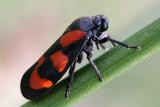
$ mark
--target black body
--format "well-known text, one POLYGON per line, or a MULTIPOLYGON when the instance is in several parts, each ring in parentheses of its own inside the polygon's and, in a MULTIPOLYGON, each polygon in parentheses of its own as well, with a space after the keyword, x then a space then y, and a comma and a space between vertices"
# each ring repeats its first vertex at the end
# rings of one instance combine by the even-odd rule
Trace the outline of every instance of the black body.
MULTIPOLYGON (((69 26, 58 40, 44 53, 43 57, 45 57, 45 61, 38 69, 38 75, 42 78, 46 78, 50 80, 55 83, 57 83, 64 74, 69 68, 70 66, 69 75, 69 80, 67 84, 66 92, 65 96, 66 98, 70 95, 71 84, 73 80, 73 74, 76 63, 81 63, 81 62, 83 58, 83 53, 87 53, 87 58, 89 62, 92 66, 99 80, 102 81, 102 77, 99 70, 91 59, 92 55, 93 41, 97 47, 98 50, 100 45, 103 49, 104 48, 103 43, 109 41, 114 45, 119 44, 128 48, 132 48, 137 49, 137 46, 129 46, 113 39, 107 34, 103 33, 108 30, 109 24, 109 22, 107 18, 103 15, 97 15, 95 16, 91 16, 81 17, 72 22, 70 26, 69 26), (51 55, 60 50, 69 58, 69 62, 67 64, 66 68, 65 68, 63 73, 59 73, 55 68, 52 63, 50 57, 51 55), (76 43, 74 40, 69 46, 63 47, 60 43, 60 38, 62 37, 69 32, 76 31, 74 30, 79 30, 83 32, 85 32, 85 37, 82 39, 77 40, 76 43), (46 70, 45 71, 45 72, 42 71, 46 70)), ((30 86, 29 80, 32 72, 34 71, 36 64, 37 66, 37 61, 31 68, 27 70, 25 74, 23 76, 21 82, 21 91, 24 97, 31 100, 34 99, 38 98, 47 92, 50 88, 44 88, 37 90, 32 89, 30 86)))

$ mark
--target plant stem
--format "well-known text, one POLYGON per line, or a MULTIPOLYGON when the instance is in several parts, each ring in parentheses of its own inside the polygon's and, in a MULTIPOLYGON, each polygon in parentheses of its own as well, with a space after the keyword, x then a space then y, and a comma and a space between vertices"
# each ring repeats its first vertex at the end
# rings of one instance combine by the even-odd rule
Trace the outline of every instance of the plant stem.
POLYGON ((160 18, 141 30, 130 37, 126 40, 123 42, 134 45, 138 45, 142 46, 140 51, 132 49, 129 50, 120 46, 117 46, 112 49, 96 59, 95 62, 98 67, 100 70, 103 76, 104 80, 103 82, 99 82, 96 77, 90 65, 87 65, 82 68, 75 73, 74 80, 72 87, 71 94, 67 100, 64 97, 64 96, 67 80, 65 79, 58 84, 47 94, 41 98, 37 100, 33 101, 30 101, 23 105, 21 106, 26 107, 62 107, 67 106, 76 101, 87 95, 88 93, 92 92, 100 87, 104 86, 108 82, 115 78, 123 72, 126 71, 133 66, 140 62, 144 59, 148 57, 155 52, 160 49, 160 18))

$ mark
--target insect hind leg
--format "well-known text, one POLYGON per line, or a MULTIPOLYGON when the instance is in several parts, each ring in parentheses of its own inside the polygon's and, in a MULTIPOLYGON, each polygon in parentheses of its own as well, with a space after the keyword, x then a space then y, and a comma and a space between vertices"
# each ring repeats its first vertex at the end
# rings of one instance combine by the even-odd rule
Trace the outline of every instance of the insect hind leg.
POLYGON ((81 53, 77 56, 77 63, 81 63, 83 59, 83 52, 79 52, 81 53))
POLYGON ((72 83, 73 81, 74 75, 74 71, 76 64, 77 60, 75 60, 71 66, 69 70, 69 76, 66 89, 65 94, 65 98, 67 99, 69 97, 72 83))

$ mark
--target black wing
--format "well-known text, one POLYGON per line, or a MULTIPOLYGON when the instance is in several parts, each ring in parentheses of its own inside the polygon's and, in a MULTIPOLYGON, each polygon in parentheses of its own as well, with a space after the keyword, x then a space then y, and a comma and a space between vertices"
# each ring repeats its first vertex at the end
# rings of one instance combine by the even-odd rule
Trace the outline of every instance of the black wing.
MULTIPOLYGON (((71 32, 64 32, 66 33, 58 39, 44 54, 33 66, 26 71, 22 78, 21 83, 21 91, 24 97, 31 100, 34 99, 38 98, 42 95, 43 95, 57 83, 67 70, 73 62, 77 56, 80 52, 84 43, 85 39, 85 37, 81 38, 78 38, 77 35, 71 35, 67 33, 70 33, 71 32), (59 72, 55 66, 54 65, 51 56, 52 56, 59 51, 61 51, 68 59, 68 61, 65 67, 62 72, 59 72), (69 35, 65 36, 67 37, 74 36, 77 38, 75 40, 69 41, 70 43, 66 45, 63 46, 64 43, 65 45, 65 40, 67 40, 66 38, 63 37, 67 34, 69 35), (46 82, 45 86, 43 83, 40 83, 45 81, 46 82), (62 42, 62 38, 64 39, 62 42), (42 80, 44 81, 41 81, 42 80)), ((85 36, 85 33, 79 30, 74 30, 75 32, 77 31, 82 32, 85 36)), ((59 59, 57 56, 57 60, 59 60, 60 56, 59 59)), ((70 31, 72 32, 74 31, 70 31)))

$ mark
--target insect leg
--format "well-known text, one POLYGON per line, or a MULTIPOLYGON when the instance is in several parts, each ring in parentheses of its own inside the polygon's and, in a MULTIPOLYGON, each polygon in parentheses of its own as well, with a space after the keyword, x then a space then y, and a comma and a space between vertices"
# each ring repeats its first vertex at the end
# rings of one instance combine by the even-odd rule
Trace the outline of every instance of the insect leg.
POLYGON ((65 98, 68 98, 69 94, 70 96, 71 85, 73 81, 74 75, 74 71, 76 63, 77 60, 75 60, 71 66, 69 70, 69 76, 66 89, 65 94, 65 98))
POLYGON ((99 49, 99 44, 97 40, 95 43, 95 44, 97 48, 98 51, 99 49))
POLYGON ((104 49, 105 49, 105 46, 102 44, 100 44, 101 48, 104 49))
POLYGON ((81 51, 77 58, 77 63, 81 63, 83 59, 83 53, 81 51))
POLYGON ((113 43, 116 43, 129 49, 130 48, 135 49, 139 49, 140 51, 140 47, 138 46, 129 46, 129 45, 124 43, 111 38, 112 37, 107 36, 109 37, 107 39, 113 43))
POLYGON ((93 68, 97 76, 100 81, 103 81, 103 79, 101 75, 100 71, 95 64, 91 59, 90 55, 87 54, 87 58, 89 62, 93 68))
MULTIPOLYGON (((106 49, 102 47, 102 44, 108 41, 109 36, 105 37, 103 37, 103 38, 99 40, 99 43, 103 49, 106 49)), ((116 44, 112 41, 110 41, 113 46, 116 46, 116 44)))
POLYGON ((117 46, 116 45, 115 43, 110 41, 113 46, 117 46))

